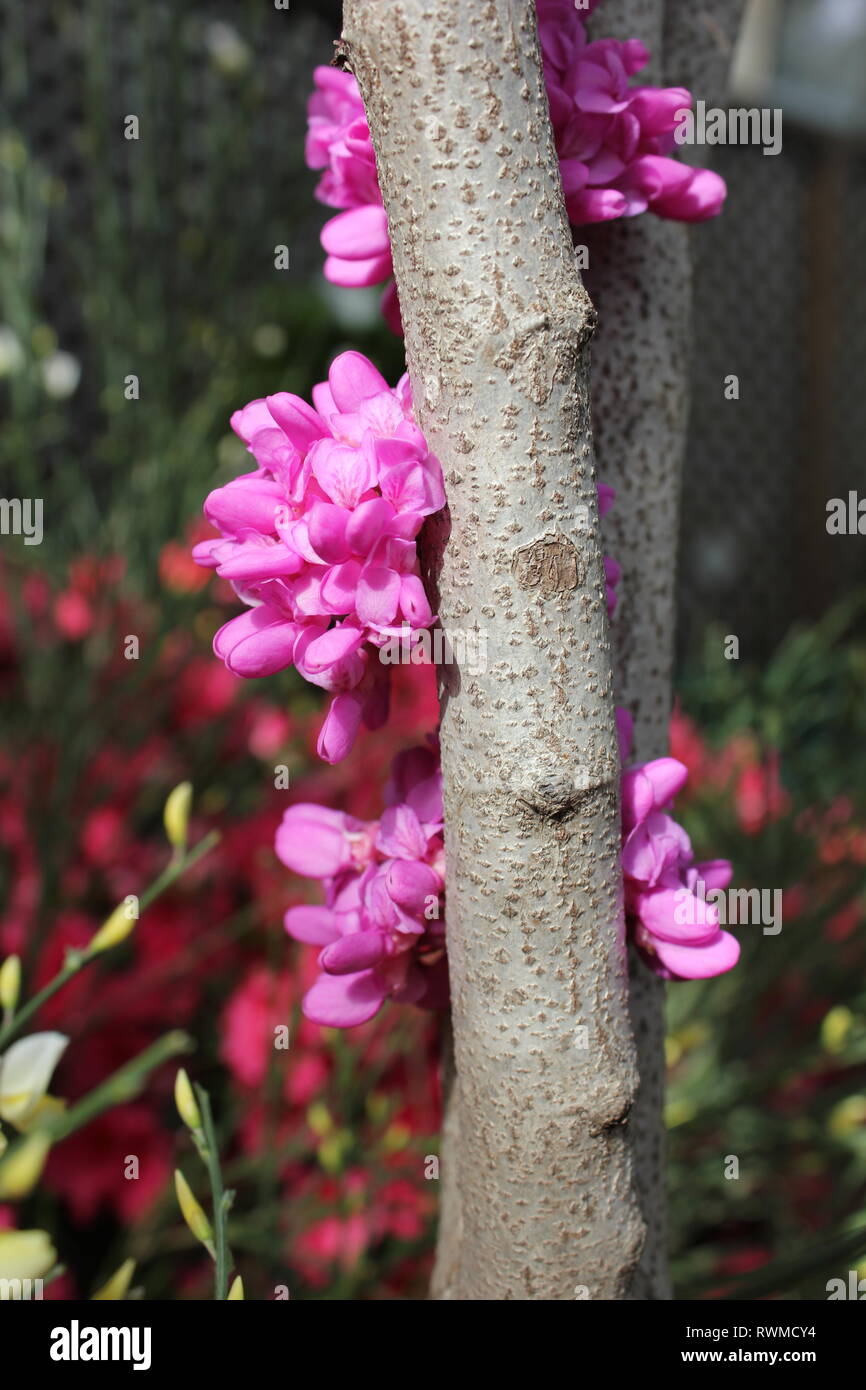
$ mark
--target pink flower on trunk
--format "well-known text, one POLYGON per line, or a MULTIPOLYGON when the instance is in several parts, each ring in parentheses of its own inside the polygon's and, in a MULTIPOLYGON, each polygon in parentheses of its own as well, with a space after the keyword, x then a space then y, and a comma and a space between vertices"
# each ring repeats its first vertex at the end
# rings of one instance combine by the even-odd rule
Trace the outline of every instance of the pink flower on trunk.
MULTIPOLYGON (((318 978, 302 1001, 306 1018, 326 1026, 349 1027, 369 1021, 388 998, 437 1009, 448 1002, 442 795, 438 747, 432 739, 427 747, 412 748, 395 759, 385 795, 386 809, 379 821, 365 821, 313 803, 296 804, 285 813, 276 838, 276 854, 291 871, 323 882, 325 904, 294 906, 285 915, 286 930, 296 939, 320 947, 318 978)), ((674 758, 660 758, 625 771, 622 781, 623 867, 627 925, 641 953, 656 973, 667 979, 703 978, 725 972, 738 962, 739 946, 734 937, 720 929, 718 908, 705 900, 705 891, 728 886, 732 865, 722 860, 695 863, 689 838, 665 809, 687 780, 687 769, 674 758)), ((622 758, 628 755, 633 723, 627 710, 616 710, 622 758)))
POLYGON ((590 43, 580 15, 570 0, 536 0, 545 79, 569 219, 576 226, 652 211, 662 217, 695 222, 718 215, 727 191, 723 180, 712 171, 693 168, 670 158, 678 113, 691 107, 691 94, 685 89, 631 85, 631 79, 648 64, 650 54, 639 40, 600 39, 590 43))
POLYGON ((320 236, 326 255, 324 274, 332 283, 351 288, 375 285, 390 281, 381 306, 391 329, 401 332, 396 293, 392 280, 392 262, 387 220, 378 183, 375 156, 360 92, 354 75, 320 65, 314 72, 315 89, 308 105, 308 130, 305 151, 308 167, 324 171, 316 189, 316 197, 327 206, 343 210, 326 224, 320 236))
POLYGON ((669 805, 688 779, 687 767, 672 757, 652 760, 624 772, 622 782, 623 867, 627 921, 639 950, 657 974, 670 979, 706 978, 725 972, 737 963, 740 947, 734 936, 720 929, 718 907, 705 900, 705 891, 726 888, 731 878, 732 865, 724 860, 695 863, 690 840, 682 827, 668 813, 669 805))
MULTIPOLYGON (((692 105, 687 89, 632 85, 632 78, 646 66, 650 55, 639 40, 600 39, 590 43, 583 22, 598 0, 578 10, 572 0, 536 0, 544 72, 568 215, 574 227, 649 212, 675 220, 700 221, 718 215, 727 193, 724 181, 710 170, 697 169, 671 158, 677 114, 692 105)), ((401 332, 387 221, 377 177, 375 155, 362 100, 354 76, 329 67, 318 67, 314 74, 315 88, 308 107, 307 164, 322 173, 315 195, 328 206, 340 210, 321 231, 327 280, 347 288, 388 283, 381 307, 392 330, 401 332)))
POLYGON ((441 778, 437 752, 433 746, 413 748, 395 758, 385 796, 386 808, 379 822, 366 822, 315 804, 298 804, 286 811, 276 837, 276 854, 294 872, 323 881, 325 905, 290 907, 285 918, 286 929, 295 939, 321 947, 319 977, 303 999, 305 1017, 323 1025, 346 1027, 369 1021, 387 998, 432 1008, 447 1006, 448 978, 444 947, 444 863, 441 778))
POLYGON ((221 535, 194 547, 195 560, 231 582, 249 610, 225 624, 216 634, 213 648, 233 673, 242 677, 266 676, 290 666, 333 695, 317 749, 326 762, 337 762, 348 754, 361 724, 380 728, 388 710, 388 667, 379 661, 379 650, 392 636, 427 629, 433 619, 420 576, 415 540, 425 518, 445 505, 441 469, 414 420, 407 376, 392 390, 365 356, 351 350, 334 359, 327 382, 313 388, 314 407, 288 392, 251 402, 232 417, 232 424, 258 466, 209 494, 204 513, 221 535))

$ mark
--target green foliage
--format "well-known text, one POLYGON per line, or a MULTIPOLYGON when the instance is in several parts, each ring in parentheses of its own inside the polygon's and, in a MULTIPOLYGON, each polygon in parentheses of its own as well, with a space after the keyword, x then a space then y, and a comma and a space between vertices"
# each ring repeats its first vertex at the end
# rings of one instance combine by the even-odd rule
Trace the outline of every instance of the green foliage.
POLYGON ((669 1111, 674 1263, 681 1298, 726 1287, 735 1275, 783 1256, 778 1269, 744 1279, 741 1296, 826 1297, 825 1279, 842 1276, 864 1256, 863 1241, 844 1242, 866 1223, 866 813, 866 602, 860 593, 828 613, 818 625, 793 629, 763 670, 723 660, 721 634, 709 634, 703 660, 680 683, 684 709, 707 740, 691 779, 694 789, 678 808, 698 851, 733 859, 735 885, 784 890, 782 932, 765 935, 761 924, 735 927, 744 951, 737 970, 714 980, 669 988, 669 1111), (739 1178, 725 1177, 726 1156, 739 1159, 739 1178))
MULTIPOLYGON (((229 429, 230 414, 251 399, 282 389, 306 394, 346 339, 334 312, 335 294, 322 278, 318 230, 327 214, 313 199, 316 176, 303 166, 304 111, 314 62, 329 61, 328 28, 292 13, 292 45, 285 44, 285 15, 254 2, 238 8, 234 27, 219 24, 203 6, 144 6, 89 0, 81 28, 61 13, 46 34, 21 13, 9 15, 0 98, 0 327, 14 338, 0 341, 0 403, 6 417, 0 436, 0 470, 6 495, 45 498, 45 539, 37 557, 41 568, 56 576, 80 553, 123 554, 133 588, 154 594, 159 546, 182 535, 208 491, 244 467, 248 457, 229 429), (69 354, 82 375, 71 395, 49 377, 56 351, 69 354), (60 78, 60 90, 46 107, 33 96, 60 78), (288 247, 290 268, 275 269, 275 247, 288 247), (123 137, 129 112, 138 119, 138 139, 123 137), (139 399, 128 398, 127 378, 137 376, 139 399)), ((373 296, 342 296, 351 330, 352 345, 371 352, 391 372, 402 370, 400 347, 382 323, 373 296)))

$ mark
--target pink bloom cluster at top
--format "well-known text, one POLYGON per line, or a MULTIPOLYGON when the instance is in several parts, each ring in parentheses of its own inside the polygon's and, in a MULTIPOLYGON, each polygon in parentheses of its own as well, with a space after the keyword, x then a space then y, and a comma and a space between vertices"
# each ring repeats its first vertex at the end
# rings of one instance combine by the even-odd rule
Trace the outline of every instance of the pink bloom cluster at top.
MULTIPOLYGON (((720 929, 718 908, 704 897, 708 891, 727 888, 733 869, 726 859, 695 863, 691 843, 684 829, 669 814, 670 803, 688 781, 688 769, 675 758, 663 757, 626 769, 622 779, 622 860, 627 924, 643 957, 656 973, 667 979, 708 978, 733 968, 741 952, 736 938, 720 929)), ((617 711, 621 740, 630 741, 630 721, 625 711, 617 711)))
POLYGON ((210 493, 203 510, 222 535, 194 547, 196 562, 216 570, 251 608, 219 629, 213 648, 235 675, 264 676, 293 665, 307 680, 334 694, 318 743, 319 755, 335 763, 350 751, 361 723, 376 729, 388 718, 388 667, 380 662, 378 649, 393 636, 428 628, 433 617, 421 582, 415 540, 425 518, 445 505, 441 469, 414 420, 407 376, 392 390, 366 357, 351 350, 334 359, 327 382, 313 389, 314 408, 288 392, 251 402, 231 418, 258 467, 210 493))
POLYGON ((664 218, 693 222, 718 215, 727 191, 723 180, 710 170, 696 169, 670 158, 677 113, 691 107, 691 95, 686 89, 631 85, 629 80, 647 65, 650 55, 640 41, 605 39, 589 42, 581 17, 570 0, 536 0, 545 77, 568 214, 574 226, 638 215, 648 210, 664 218))
POLYGON ((286 866, 304 876, 323 880, 326 897, 325 906, 295 906, 287 912, 284 925, 293 938, 322 947, 319 959, 320 974, 302 1002, 305 1013, 313 1022, 345 1028, 371 1019, 387 998, 434 1008, 447 1005, 448 980, 444 946, 444 868, 442 791, 438 755, 434 747, 417 747, 395 758, 385 796, 386 809, 378 822, 364 821, 313 803, 297 804, 286 811, 276 837, 276 853, 286 866))
MULTIPOLYGON (((582 20, 598 0, 578 12, 571 0, 536 0, 545 77, 568 214, 574 226, 634 216, 648 210, 666 218, 695 222, 718 215, 726 194, 725 182, 711 170, 695 169, 670 157, 677 113, 692 106, 688 90, 629 84, 650 58, 639 40, 588 39, 582 20)), ((372 286, 390 280, 392 264, 388 226, 377 177, 375 156, 361 96, 354 75, 325 66, 315 69, 315 90, 310 100, 306 156, 309 167, 323 172, 315 193, 321 202, 340 211, 324 227, 320 238, 326 254, 324 273, 331 282, 346 287, 372 286)), ((389 283, 381 307, 390 326, 400 332, 399 308, 393 283, 389 283)))

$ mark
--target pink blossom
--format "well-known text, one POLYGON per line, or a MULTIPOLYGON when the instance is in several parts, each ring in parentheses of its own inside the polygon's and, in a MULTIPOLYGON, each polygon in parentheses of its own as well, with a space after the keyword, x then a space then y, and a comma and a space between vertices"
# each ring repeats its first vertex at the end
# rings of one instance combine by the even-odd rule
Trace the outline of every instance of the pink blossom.
POLYGON ((590 43, 579 11, 567 0, 536 0, 546 85, 569 218, 575 226, 651 211, 663 217, 695 222, 717 215, 726 195, 724 180, 710 171, 695 169, 668 157, 673 147, 677 113, 691 107, 691 94, 685 89, 631 85, 631 79, 649 63, 649 53, 639 40, 600 39, 590 43))
MULTIPOLYGON (((725 182, 711 170, 697 169, 671 158, 677 114, 692 105, 687 89, 632 85, 632 80, 649 62, 649 53, 639 40, 600 39, 590 43, 583 22, 598 0, 578 11, 572 0, 536 0, 544 72, 568 215, 574 227, 648 212, 675 220, 698 221, 718 215, 726 194, 725 182)), ((315 88, 308 107, 307 164, 323 173, 315 194, 325 204, 340 211, 322 229, 326 279, 344 287, 360 287, 388 282, 381 307, 393 331, 401 332, 386 213, 378 183, 374 150, 359 89, 353 75, 321 66, 314 73, 315 88)))
MULTIPOLYGON (((276 855, 294 873, 321 880, 325 891, 324 905, 296 905, 287 911, 284 924, 291 937, 319 948, 319 975, 302 1004, 308 1020, 342 1028, 369 1021, 387 998, 433 1008, 446 1006, 448 989, 445 943, 445 887, 441 776, 436 743, 430 745, 409 750, 396 757, 385 793, 385 809, 380 821, 365 821, 313 803, 296 804, 285 813, 276 838, 276 855)), ((726 860, 695 862, 689 837, 666 809, 687 781, 688 769, 674 758, 660 758, 626 770, 622 780, 623 867, 627 923, 639 950, 658 975, 671 979, 705 978, 731 969, 740 955, 736 938, 720 929, 718 909, 704 894, 728 886, 732 867, 726 860)), ((628 711, 616 710, 622 758, 628 757, 632 724, 628 711)))
POLYGON ((706 890, 724 889, 730 883, 732 864, 723 860, 695 863, 691 843, 684 829, 668 813, 669 804, 687 782, 688 770, 678 759, 658 758, 627 770, 622 777, 622 859, 627 920, 638 948, 656 973, 671 979, 704 978, 725 972, 736 964, 740 946, 734 937, 720 929, 718 908, 704 897, 706 890))
POLYGON ((341 1027, 364 1023, 374 1016, 387 998, 434 1008, 447 1004, 447 966, 444 953, 444 860, 441 785, 437 751, 432 746, 412 749, 396 757, 385 796, 386 808, 379 822, 367 822, 312 804, 294 805, 285 814, 276 836, 276 855, 294 872, 323 881, 325 905, 290 907, 285 918, 286 929, 294 938, 322 948, 319 957, 320 975, 302 1001, 305 1015, 314 1022, 341 1027))
MULTIPOLYGON (((322 66, 314 70, 315 89, 308 104, 308 131, 305 153, 309 168, 324 170, 316 190, 317 198, 328 206, 343 210, 326 224, 320 237, 326 254, 324 274, 332 283, 346 287, 361 287, 390 281, 392 270, 390 239, 376 171, 375 155, 361 95, 353 75, 322 66)), ((383 313, 395 333, 401 331, 394 283, 389 283, 382 301, 383 313)))
POLYGON ((203 510, 221 536, 194 547, 195 559, 229 581, 249 609, 218 630, 213 647, 231 672, 242 677, 266 676, 293 665, 306 679, 334 696, 319 738, 319 754, 332 763, 349 753, 361 723, 372 730, 385 722, 388 706, 388 668, 379 661, 379 650, 393 635, 426 629, 433 619, 420 577, 415 540, 425 518, 445 505, 441 469, 412 417, 411 393, 406 375, 392 391, 370 361, 352 350, 334 359, 327 382, 313 389, 314 407, 288 392, 251 402, 232 417, 232 425, 259 466, 210 493, 203 510))

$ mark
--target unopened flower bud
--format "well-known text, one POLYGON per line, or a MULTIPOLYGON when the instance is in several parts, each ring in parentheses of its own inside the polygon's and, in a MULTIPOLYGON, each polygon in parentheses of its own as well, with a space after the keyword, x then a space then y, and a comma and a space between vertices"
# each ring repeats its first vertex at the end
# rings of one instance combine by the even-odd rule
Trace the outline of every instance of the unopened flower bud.
POLYGON ((212 1253, 213 1241, 213 1234, 210 1222, 202 1207, 194 1196, 181 1170, 175 1170, 175 1185, 178 1202, 184 1219, 192 1234, 212 1253))
POLYGON ((0 1007, 10 1013, 14 1012, 19 999, 21 982, 21 965, 20 958, 16 955, 10 955, 4 961, 0 969, 0 1007))
POLYGON ((51 1145, 49 1136, 41 1131, 34 1131, 9 1148, 0 1162, 0 1200, 7 1201, 20 1200, 29 1195, 40 1179, 51 1145))
POLYGON ((92 1295, 91 1301, 123 1301, 126 1297, 136 1266, 134 1259, 127 1259, 103 1285, 92 1295))
POLYGON ((190 812, 192 804, 193 788, 191 782, 185 781, 174 788, 166 800, 163 816, 166 834, 171 845, 177 850, 183 850, 187 842, 190 812))
POLYGON ((132 932, 138 919, 137 914, 129 902, 125 901, 117 906, 91 939, 88 949, 91 953, 106 951, 124 941, 132 932))
POLYGON ((185 1069, 179 1068, 175 1081, 174 1096, 177 1110, 182 1121, 191 1131, 200 1131, 202 1127, 202 1121, 200 1111, 192 1087, 185 1069))

